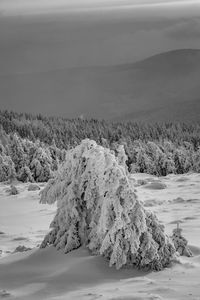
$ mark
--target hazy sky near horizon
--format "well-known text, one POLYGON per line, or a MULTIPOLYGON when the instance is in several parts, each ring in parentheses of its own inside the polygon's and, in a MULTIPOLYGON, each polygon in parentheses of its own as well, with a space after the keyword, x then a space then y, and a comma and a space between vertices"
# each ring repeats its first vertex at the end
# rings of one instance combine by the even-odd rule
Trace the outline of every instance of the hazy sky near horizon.
POLYGON ((200 0, 178 0, 174 1, 168 0, 0 0, 0 109, 11 109, 20 111, 41 112, 49 114, 63 114, 66 106, 66 111, 75 112, 78 107, 72 107, 73 103, 70 104, 70 111, 67 101, 67 92, 64 85, 57 93, 56 103, 52 83, 58 79, 58 73, 60 69, 66 69, 76 67, 103 66, 133 63, 155 54, 171 50, 187 48, 200 49, 200 0), (36 82, 41 74, 51 77, 51 83, 47 80, 40 94, 36 82), (75 14, 66 14, 72 6, 77 8, 73 11, 81 13, 75 14), (26 85, 26 75, 34 79, 29 81, 30 86, 26 85), (66 101, 66 105, 58 106, 66 101), (31 99, 27 96, 32 92, 31 99))

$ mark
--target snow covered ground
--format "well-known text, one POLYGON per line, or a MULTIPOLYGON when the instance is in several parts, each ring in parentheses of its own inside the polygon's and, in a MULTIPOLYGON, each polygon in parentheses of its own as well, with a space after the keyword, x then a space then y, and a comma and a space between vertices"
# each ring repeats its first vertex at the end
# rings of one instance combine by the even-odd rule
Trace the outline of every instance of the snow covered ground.
MULTIPOLYGON (((22 245, 31 248, 35 247, 40 244, 49 229, 49 225, 52 219, 56 209, 56 205, 51 206, 42 204, 39 203, 39 191, 28 191, 29 183, 25 184, 17 184, 16 186, 19 192, 19 195, 9 195, 10 186, 0 182, 0 257, 5 256, 14 251, 18 245, 22 245)), ((44 184, 39 184, 40 188, 44 188, 44 184)))
POLYGON ((188 240, 194 255, 192 258, 180 257, 180 263, 174 263, 171 267, 159 272, 146 272, 133 269, 122 269, 118 271, 114 268, 110 268, 104 258, 91 256, 86 249, 82 248, 71 252, 66 255, 52 247, 40 250, 36 247, 42 240, 47 231, 56 209, 55 205, 51 206, 39 204, 39 191, 28 192, 28 184, 21 184, 17 186, 20 192, 17 196, 8 196, 8 185, 0 184, 0 250, 2 250, 0 262, 0 299, 40 300, 47 299, 63 300, 72 299, 94 300, 98 299, 137 300, 144 299, 149 300, 160 299, 200 300, 200 174, 172 175, 163 178, 159 178, 145 174, 132 174, 135 183, 138 196, 147 208, 155 212, 160 220, 165 226, 167 233, 170 235, 178 220, 183 230, 183 234, 188 240), (35 249, 22 253, 9 254, 20 244, 35 249))

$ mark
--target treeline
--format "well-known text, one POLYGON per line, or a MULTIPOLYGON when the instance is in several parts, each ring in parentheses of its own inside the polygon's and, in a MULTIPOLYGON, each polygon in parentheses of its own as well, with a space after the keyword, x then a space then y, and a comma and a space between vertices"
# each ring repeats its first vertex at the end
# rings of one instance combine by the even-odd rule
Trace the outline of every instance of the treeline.
POLYGON ((137 140, 132 143, 132 147, 126 150, 129 158, 129 162, 128 166, 131 173, 138 172, 147 173, 160 176, 165 176, 171 173, 180 174, 186 173, 190 171, 196 172, 200 172, 200 148, 194 149, 193 143, 185 142, 177 147, 176 144, 168 140, 151 142, 152 141, 144 142, 140 141, 142 140, 137 140))
MULTIPOLYGON (((54 117, 47 117, 40 115, 36 115, 4 111, 0 111, 0 121, 1 131, 5 131, 6 135, 11 136, 17 134, 22 143, 34 145, 36 149, 40 148, 47 152, 46 157, 51 157, 52 146, 56 152, 67 150, 79 144, 83 139, 88 138, 95 140, 97 143, 115 150, 119 144, 123 144, 128 158, 127 164, 130 172, 145 172, 157 175, 166 175, 170 173, 176 173, 180 174, 190 171, 200 172, 200 123, 190 124, 192 123, 160 123, 150 124, 131 122, 110 122, 102 120, 90 119, 69 119, 54 117)), ((19 173, 18 166, 18 162, 13 160, 12 156, 8 152, 8 156, 12 159, 17 173, 19 173)), ((31 174, 35 174, 32 170, 32 155, 28 155, 31 174)), ((39 180, 37 176, 32 176, 35 181, 39 180)), ((26 153, 31 151, 25 150, 26 153)), ((51 171, 55 169, 51 167, 51 171)))
POLYGON ((23 139, 16 134, 17 133, 7 135, 1 127, 0 132, 0 181, 4 181, 16 179, 23 182, 41 182, 48 181, 51 177, 54 171, 58 169, 59 164, 65 159, 65 155, 66 151, 58 149, 54 144, 49 146, 38 140, 34 142, 27 139, 23 139))
POLYGON ((58 148, 68 149, 68 147, 72 147, 80 143, 84 138, 89 138, 101 143, 102 139, 106 139, 109 143, 118 142, 123 139, 129 144, 136 140, 140 140, 144 142, 153 141, 159 141, 168 140, 177 145, 182 145, 184 141, 191 143, 196 151, 200 144, 200 123, 191 124, 179 123, 161 123, 149 124, 133 122, 110 122, 102 120, 90 119, 69 119, 54 117, 47 117, 40 115, 35 115, 24 113, 20 113, 4 111, 0 111, 0 123, 7 134, 17 132, 21 138, 27 138, 32 141, 39 140, 50 145, 54 142, 58 148))

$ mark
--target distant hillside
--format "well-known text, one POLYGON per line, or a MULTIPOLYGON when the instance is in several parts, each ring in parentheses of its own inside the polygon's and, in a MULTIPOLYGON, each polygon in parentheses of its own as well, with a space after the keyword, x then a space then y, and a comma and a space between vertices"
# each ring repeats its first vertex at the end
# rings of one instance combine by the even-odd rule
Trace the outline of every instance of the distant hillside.
POLYGON ((0 86, 1 96, 9 102, 16 101, 19 105, 19 111, 28 111, 62 115, 66 117, 76 117, 80 116, 116 120, 152 121, 199 121, 200 107, 200 50, 186 49, 188 50, 179 50, 163 53, 133 64, 121 65, 117 66, 51 70, 43 72, 19 74, 9 74, 1 76, 0 81, 0 86))
POLYGON ((133 84, 133 93, 134 101, 130 104, 129 111, 125 116, 125 119, 130 119, 150 121, 199 121, 200 105, 200 87, 199 83, 200 69, 200 50, 193 50, 178 50, 160 54, 149 58, 143 61, 136 63, 125 71, 121 73, 129 73, 130 80, 133 84))

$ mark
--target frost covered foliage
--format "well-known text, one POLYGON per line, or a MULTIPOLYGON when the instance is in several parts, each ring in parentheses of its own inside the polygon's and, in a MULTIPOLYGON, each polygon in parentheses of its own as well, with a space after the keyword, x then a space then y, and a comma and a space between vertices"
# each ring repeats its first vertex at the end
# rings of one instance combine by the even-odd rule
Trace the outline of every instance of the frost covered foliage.
POLYGON ((129 169, 132 173, 137 172, 147 173, 160 176, 165 176, 172 173, 178 174, 182 174, 191 171, 200 172, 200 165, 199 161, 200 153, 200 149, 198 148, 194 149, 194 147, 191 143, 185 142, 180 146, 167 140, 154 142, 150 141, 146 142, 142 142, 141 140, 135 140, 132 144, 131 152, 127 150, 130 146, 126 147, 126 152, 128 153, 129 159, 129 169))
POLYGON ((176 250, 182 257, 182 255, 190 257, 192 256, 192 253, 189 247, 188 248, 188 243, 187 239, 182 236, 182 230, 183 229, 179 228, 179 224, 173 231, 172 240, 174 244, 176 250))
POLYGON ((52 159, 50 153, 48 149, 44 149, 41 147, 39 147, 35 152, 31 161, 30 166, 33 176, 36 182, 41 182, 48 181, 48 180, 51 176, 51 171, 52 159))
POLYGON ((41 199, 41 203, 53 203, 57 200, 57 213, 51 225, 52 230, 45 238, 41 245, 41 249, 52 244, 58 249, 64 249, 65 253, 84 245, 88 247, 93 254, 105 256, 109 261, 111 267, 113 264, 118 269, 125 265, 159 270, 168 265, 175 250, 168 238, 165 234, 163 226, 159 223, 155 215, 145 210, 143 206, 137 198, 132 184, 129 180, 129 176, 125 166, 126 157, 123 146, 117 149, 116 154, 108 149, 99 146, 93 141, 87 139, 74 149, 67 152, 65 164, 59 170, 55 178, 51 179, 46 187, 42 192, 41 199))
POLYGON ((16 178, 20 181, 25 182, 43 182, 47 181, 51 178, 54 171, 57 170, 59 165, 64 159, 66 151, 58 149, 54 142, 50 146, 45 144, 38 141, 33 142, 27 139, 23 139, 16 134, 6 135, 0 127, 0 181, 5 181, 11 178, 16 178))
MULTIPOLYGON (((64 149, 68 150, 80 144, 82 140, 88 137, 100 144, 115 150, 116 147, 123 144, 128 158, 126 163, 130 172, 134 173, 139 172, 160 176, 165 176, 172 173, 181 174, 192 171, 196 172, 200 172, 200 124, 184 123, 161 123, 143 124, 130 121, 124 122, 108 122, 103 120, 87 119, 71 119, 48 117, 40 115, 35 116, 27 114, 4 111, 0 111, 0 141, 4 146, 7 145, 9 150, 9 154, 15 166, 17 177, 20 180, 21 169, 26 166, 33 172, 32 176, 35 181, 48 180, 51 175, 49 171, 49 157, 45 166, 45 172, 41 171, 42 165, 39 159, 32 162, 33 152, 42 146, 48 158, 50 151, 51 171, 57 170, 59 163, 63 161, 63 157, 65 153, 64 149), (32 170, 30 165, 32 163, 32 170)), ((22 173, 22 179, 28 180, 26 174, 22 173)))
POLYGON ((174 158, 170 143, 165 142, 162 148, 161 146, 160 146, 153 142, 149 141, 146 143, 142 143, 140 140, 136 141, 135 140, 132 151, 132 155, 130 155, 132 158, 132 163, 130 167, 130 171, 134 173, 135 172, 139 172, 152 174, 164 176, 171 173, 176 173, 176 170, 174 158))
POLYGON ((0 182, 8 180, 13 176, 15 176, 15 171, 14 164, 11 159, 6 153, 5 149, 1 143, 0 146, 0 182))
POLYGON ((34 182, 34 180, 30 170, 29 167, 25 166, 23 167, 22 167, 18 175, 18 180, 19 180, 23 182, 34 182))

